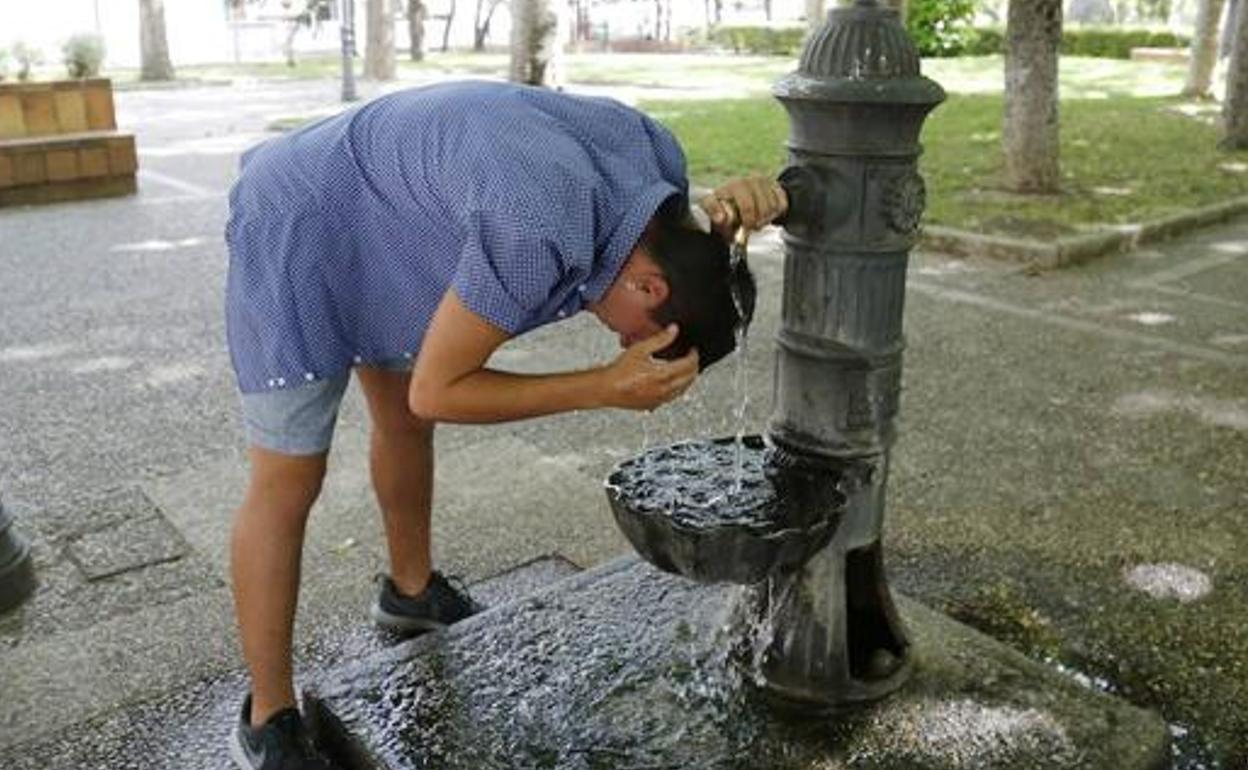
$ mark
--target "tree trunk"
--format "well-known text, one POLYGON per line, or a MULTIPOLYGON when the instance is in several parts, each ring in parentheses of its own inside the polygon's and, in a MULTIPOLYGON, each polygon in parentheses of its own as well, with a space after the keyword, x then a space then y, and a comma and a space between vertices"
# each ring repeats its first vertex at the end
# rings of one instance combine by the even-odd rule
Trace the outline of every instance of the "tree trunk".
POLYGON ((1227 72, 1226 94, 1223 105, 1224 137, 1220 146, 1225 149, 1235 150, 1248 148, 1248 13, 1241 11, 1235 15, 1231 57, 1227 72))
POLYGON ((1220 57, 1229 57, 1232 49, 1240 4, 1239 0, 1228 0, 1226 12, 1226 20, 1222 27, 1222 34, 1220 42, 1220 57))
POLYGON ((477 0, 474 22, 474 30, 473 51, 482 52, 485 48, 485 44, 489 34, 492 17, 501 0, 477 0), (489 4, 483 16, 483 6, 487 1, 489 4))
POLYGON ((367 31, 364 70, 365 77, 377 80, 393 80, 396 74, 396 63, 394 37, 394 0, 367 0, 366 6, 367 22, 367 31))
POLYGON ((808 35, 822 27, 826 17, 825 6, 825 0, 805 0, 805 13, 807 25, 807 33, 808 35))
POLYGON ((512 22, 510 80, 524 84, 555 87, 560 86, 561 49, 563 40, 560 31, 559 11, 563 0, 512 0, 512 22))
POLYGON ((1005 60, 1005 111, 1003 131, 1003 145, 1005 160, 1005 186, 1012 191, 1027 193, 1056 193, 1060 185, 1059 150, 1058 52, 1062 26, 1062 0, 1010 0, 1007 24, 1007 48, 1005 60))
POLYGON ((410 45, 409 52, 411 61, 418 62, 422 61, 424 57, 424 24, 426 11, 423 0, 408 0, 407 15, 410 45))
POLYGON ((441 52, 446 53, 449 49, 449 42, 457 5, 456 0, 451 0, 446 16, 441 45, 441 52))
POLYGON ((1226 0, 1200 0, 1198 8, 1191 48, 1188 76, 1182 92, 1182 96, 1204 98, 1210 96, 1213 72, 1217 61, 1219 27, 1226 0))
POLYGON ((161 81, 174 79, 175 75, 170 59, 167 40, 164 13, 164 0, 140 0, 140 24, 141 72, 140 79, 146 81, 161 81))
POLYGON ((297 16, 287 22, 288 26, 283 44, 283 51, 287 67, 293 67, 297 64, 295 53, 294 43, 302 24, 297 16))

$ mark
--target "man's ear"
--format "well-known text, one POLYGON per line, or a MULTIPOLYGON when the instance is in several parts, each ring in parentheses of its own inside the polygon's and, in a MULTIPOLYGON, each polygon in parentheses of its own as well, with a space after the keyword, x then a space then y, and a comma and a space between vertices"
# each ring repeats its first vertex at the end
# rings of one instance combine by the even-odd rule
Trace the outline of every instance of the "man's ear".
POLYGON ((657 308, 667 301, 670 294, 670 286, 665 276, 657 273, 646 273, 635 282, 638 288, 645 296, 648 308, 657 308))

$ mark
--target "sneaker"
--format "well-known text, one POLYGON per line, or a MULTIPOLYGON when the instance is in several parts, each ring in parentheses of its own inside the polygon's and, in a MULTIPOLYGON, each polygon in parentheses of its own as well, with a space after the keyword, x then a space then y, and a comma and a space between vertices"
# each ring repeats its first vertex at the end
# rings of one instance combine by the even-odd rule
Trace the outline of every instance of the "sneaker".
POLYGON ((483 608, 469 596, 461 581, 456 578, 449 579, 435 570, 424 592, 417 596, 408 596, 399 592, 390 577, 380 576, 381 588, 379 597, 372 609, 373 618, 379 626, 399 635, 409 636, 440 629, 479 612, 483 608))
POLYGON ((250 723, 252 698, 249 694, 243 704, 238 725, 230 742, 230 754, 239 770, 336 770, 334 766, 317 750, 298 710, 292 707, 273 714, 261 727, 253 728, 250 723))

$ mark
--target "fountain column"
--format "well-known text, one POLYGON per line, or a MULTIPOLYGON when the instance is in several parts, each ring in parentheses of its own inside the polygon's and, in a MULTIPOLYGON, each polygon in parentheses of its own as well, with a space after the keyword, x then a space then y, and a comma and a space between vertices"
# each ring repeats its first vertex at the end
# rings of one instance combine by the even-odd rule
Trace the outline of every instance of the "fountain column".
MULTIPOLYGON (((894 441, 902 368, 902 322, 908 254, 914 245, 925 198, 924 182, 916 171, 922 122, 945 97, 940 85, 920 75, 919 57, 895 10, 880 7, 876 0, 860 0, 829 12, 826 22, 807 42, 798 70, 780 81, 773 91, 790 115, 789 165, 780 178, 792 201, 784 225, 785 263, 782 323, 777 339, 774 411, 768 426, 768 440, 775 448, 776 483, 788 496, 818 504, 827 497, 810 490, 833 484, 849 499, 833 540, 802 566, 771 575, 757 593, 756 611, 774 631, 760 657, 764 691, 803 710, 826 711, 878 698, 901 686, 909 672, 909 645, 886 582, 880 545, 890 449, 894 441)), ((818 509, 801 514, 817 519, 818 509)))

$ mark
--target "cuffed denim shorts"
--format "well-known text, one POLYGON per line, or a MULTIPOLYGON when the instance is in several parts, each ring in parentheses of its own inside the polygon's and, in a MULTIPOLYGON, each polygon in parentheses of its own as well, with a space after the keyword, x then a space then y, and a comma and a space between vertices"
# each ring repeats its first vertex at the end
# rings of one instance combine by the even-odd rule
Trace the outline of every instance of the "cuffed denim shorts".
MULTIPOLYGON (((338 376, 317 380, 292 388, 240 394, 245 435, 249 444, 280 454, 298 456, 322 454, 330 449, 340 404, 350 379, 349 371, 338 376)), ((403 358, 372 363, 368 366, 390 371, 409 372, 413 364, 412 359, 403 358)))

